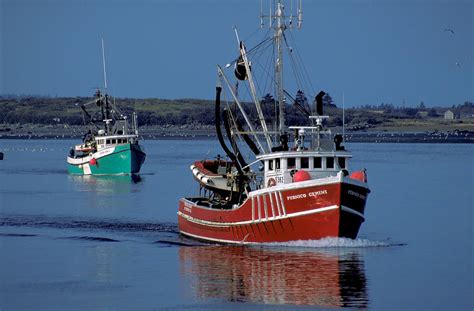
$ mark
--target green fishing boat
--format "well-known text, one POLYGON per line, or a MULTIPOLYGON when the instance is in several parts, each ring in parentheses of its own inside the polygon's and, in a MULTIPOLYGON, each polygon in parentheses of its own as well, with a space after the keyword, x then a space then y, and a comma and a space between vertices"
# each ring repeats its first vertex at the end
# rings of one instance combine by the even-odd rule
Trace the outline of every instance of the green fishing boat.
MULTIPOLYGON (((99 129, 95 128, 91 129, 84 136, 83 143, 77 145, 71 149, 67 160, 69 173, 73 174, 88 175, 103 175, 134 174, 139 173, 141 167, 145 160, 146 155, 141 145, 140 147, 137 123, 137 117, 134 112, 131 124, 126 116, 120 115, 116 120, 113 116, 118 110, 117 108, 111 109, 112 106, 107 95, 103 96, 98 91, 97 98, 94 102, 101 107, 104 114, 104 128, 99 129)), ((86 104, 81 106, 87 115, 88 114, 85 109, 86 104)))
POLYGON ((105 94, 101 94, 100 89, 95 93, 95 99, 86 103, 81 105, 85 123, 90 125, 90 130, 83 136, 83 142, 70 149, 67 159, 68 172, 72 174, 85 175, 112 175, 135 174, 139 173, 141 167, 145 160, 146 156, 143 148, 139 143, 137 116, 134 112, 130 123, 128 117, 123 115, 107 93, 107 88, 104 49, 102 40, 102 46, 104 69, 105 94), (93 104, 100 109, 94 115, 88 112, 87 108, 93 104))

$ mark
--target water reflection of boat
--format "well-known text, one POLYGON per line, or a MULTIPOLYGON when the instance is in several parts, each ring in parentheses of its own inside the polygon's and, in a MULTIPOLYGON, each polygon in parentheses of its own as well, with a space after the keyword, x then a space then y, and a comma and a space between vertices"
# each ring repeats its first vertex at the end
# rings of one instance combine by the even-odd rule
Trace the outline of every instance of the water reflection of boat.
POLYGON ((135 188, 134 189, 133 185, 139 183, 143 180, 140 175, 134 174, 129 175, 69 175, 69 179, 73 181, 78 191, 89 191, 99 193, 126 193, 133 192, 135 188))
POLYGON ((195 290, 195 295, 202 299, 223 299, 227 301, 238 301, 276 305, 285 304, 302 305, 322 307, 366 307, 368 302, 364 264, 361 254, 353 251, 345 252, 327 252, 311 249, 290 250, 232 246, 207 246, 205 247, 183 247, 179 249, 180 268, 184 278, 191 283, 189 287, 195 290))

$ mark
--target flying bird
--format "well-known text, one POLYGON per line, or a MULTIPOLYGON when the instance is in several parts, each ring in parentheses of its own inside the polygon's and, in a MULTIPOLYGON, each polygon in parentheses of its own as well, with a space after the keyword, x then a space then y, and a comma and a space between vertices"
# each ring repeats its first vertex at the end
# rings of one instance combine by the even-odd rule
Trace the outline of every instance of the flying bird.
POLYGON ((444 31, 451 32, 453 34, 454 34, 454 30, 449 28, 445 28, 444 31))

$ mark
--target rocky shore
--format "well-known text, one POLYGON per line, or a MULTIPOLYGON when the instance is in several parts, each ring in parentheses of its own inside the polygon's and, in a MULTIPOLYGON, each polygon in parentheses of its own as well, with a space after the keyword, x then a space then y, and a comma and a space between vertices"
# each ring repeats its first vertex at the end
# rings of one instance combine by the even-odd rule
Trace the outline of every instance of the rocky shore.
MULTIPOLYGON (((474 132, 466 130, 419 132, 412 132, 407 129, 404 131, 391 132, 387 131, 346 131, 346 142, 393 143, 474 143, 474 132)), ((81 139, 87 130, 87 126, 73 126, 65 124, 46 125, 30 124, 4 124, 0 126, 0 139, 81 139)), ((140 134, 145 139, 212 139, 216 138, 214 126, 193 124, 189 125, 175 126, 171 125, 161 126, 144 126, 140 128, 140 134)))

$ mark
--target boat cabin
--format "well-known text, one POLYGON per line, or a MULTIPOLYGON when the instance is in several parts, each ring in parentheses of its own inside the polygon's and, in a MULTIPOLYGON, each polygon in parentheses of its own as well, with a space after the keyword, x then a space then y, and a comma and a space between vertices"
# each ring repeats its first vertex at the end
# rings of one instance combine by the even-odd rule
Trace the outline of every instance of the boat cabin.
POLYGON ((136 135, 115 135, 113 136, 96 136, 95 138, 97 149, 97 151, 119 145, 130 144, 136 144, 138 141, 138 136, 136 135))
POLYGON ((322 117, 318 117, 316 126, 297 126, 288 128, 295 130, 295 140, 292 147, 278 152, 273 152, 262 155, 257 158, 264 163, 264 187, 271 187, 280 184, 286 184, 294 182, 294 174, 299 171, 304 170, 310 175, 311 179, 328 177, 337 175, 341 170, 348 171, 348 163, 352 155, 341 145, 342 141, 342 135, 336 135, 333 139, 330 130, 323 130, 321 124, 322 117))
POLYGON ((264 163, 264 178, 266 187, 273 186, 280 184, 293 183, 293 175, 298 171, 303 170, 309 173, 312 179, 338 175, 341 170, 348 170, 348 163, 351 156, 348 152, 328 152, 307 151, 303 152, 288 152, 274 153, 265 155, 260 158, 264 163))

